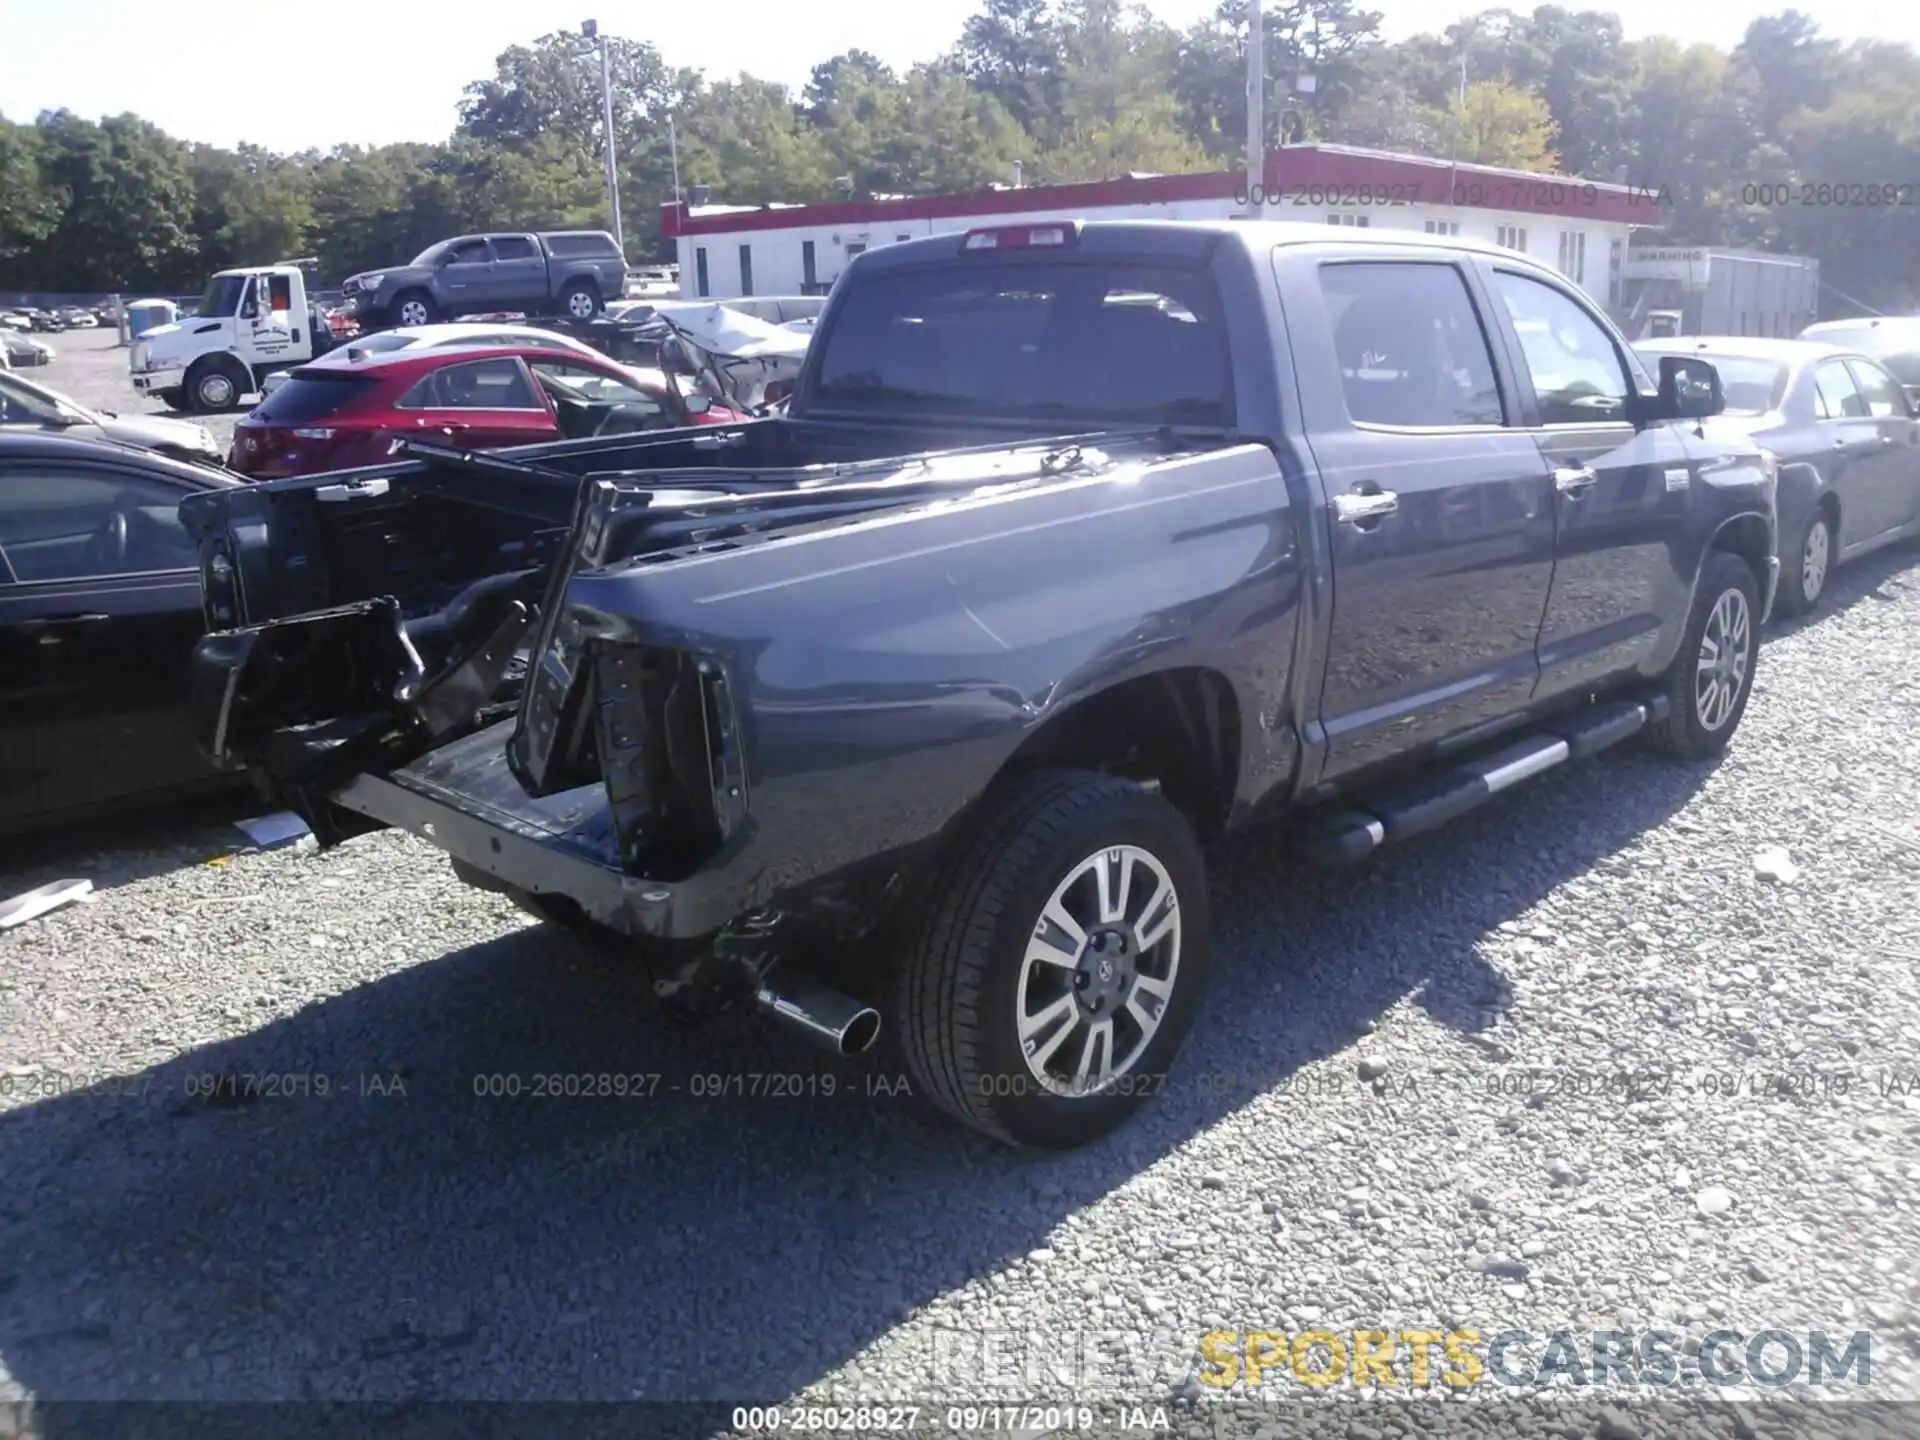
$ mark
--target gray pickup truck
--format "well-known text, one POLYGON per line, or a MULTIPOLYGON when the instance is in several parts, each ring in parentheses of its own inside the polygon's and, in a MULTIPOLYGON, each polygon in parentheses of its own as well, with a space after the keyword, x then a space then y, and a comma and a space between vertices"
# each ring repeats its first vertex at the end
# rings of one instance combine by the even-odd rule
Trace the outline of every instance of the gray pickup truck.
POLYGON ((1704 361, 1666 356, 1655 381, 1583 293, 1523 256, 1462 240, 1281 224, 1140 222, 998 228, 889 246, 854 261, 827 305, 786 414, 731 427, 474 454, 403 441, 395 464, 208 494, 180 510, 199 542, 210 630, 195 656, 197 725, 215 757, 251 768, 332 841, 386 824, 446 849, 463 879, 643 956, 666 1003, 697 1015, 742 1002, 844 1054, 893 1036, 921 1095, 1002 1141, 1060 1147, 1097 1137, 1162 1086, 1209 978, 1205 839, 1265 819, 1281 820, 1309 854, 1340 864, 1446 821, 1532 776, 1637 736, 1680 758, 1718 753, 1741 722, 1775 585, 1775 461, 1746 439, 1713 431, 1720 381, 1704 361))
POLYGON ((587 321, 623 293, 628 268, 613 235, 603 231, 540 232, 519 232, 463 236, 436 242, 404 265, 351 275, 341 283, 345 308, 366 329, 427 324, 461 315, 495 312, 556 313, 587 321))

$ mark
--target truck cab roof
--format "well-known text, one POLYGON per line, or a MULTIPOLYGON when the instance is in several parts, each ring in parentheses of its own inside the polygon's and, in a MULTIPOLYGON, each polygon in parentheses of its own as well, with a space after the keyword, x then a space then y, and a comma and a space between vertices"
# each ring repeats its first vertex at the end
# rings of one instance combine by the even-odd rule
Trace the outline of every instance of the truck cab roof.
POLYGON ((1447 236, 1380 228, 1337 228, 1300 221, 1202 220, 1156 220, 1026 221, 1008 225, 991 225, 888 245, 857 257, 868 272, 950 258, 957 252, 971 248, 994 254, 1000 245, 968 245, 972 237, 989 235, 1012 237, 1004 253, 1039 256, 1068 248, 1092 254, 1198 261, 1227 239, 1249 250, 1318 243, 1352 247, 1406 248, 1472 253, 1549 272, 1550 268, 1520 251, 1464 236, 1447 236), (1065 238, 1056 242, 1038 238, 1046 232, 1061 232, 1065 238))

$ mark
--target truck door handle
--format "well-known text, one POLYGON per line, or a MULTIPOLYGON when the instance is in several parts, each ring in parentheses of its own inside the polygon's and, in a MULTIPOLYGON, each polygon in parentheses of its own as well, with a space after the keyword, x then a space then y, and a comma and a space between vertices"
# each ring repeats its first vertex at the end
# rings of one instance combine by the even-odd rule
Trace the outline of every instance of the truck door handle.
POLYGON ((107 622, 110 618, 107 614, 87 613, 31 618, 20 622, 19 629, 24 633, 37 636, 41 645, 57 645, 65 634, 82 627, 107 622))
POLYGON ((1375 488, 1364 490, 1357 488, 1352 492, 1334 496, 1332 506, 1336 520, 1363 529, 1371 528, 1398 510, 1398 498, 1396 493, 1375 488))
POLYGON ((1577 499, 1582 497, 1597 483, 1597 476, 1591 468, 1582 466, 1571 468, 1556 468, 1553 476, 1556 490, 1561 494, 1577 499))

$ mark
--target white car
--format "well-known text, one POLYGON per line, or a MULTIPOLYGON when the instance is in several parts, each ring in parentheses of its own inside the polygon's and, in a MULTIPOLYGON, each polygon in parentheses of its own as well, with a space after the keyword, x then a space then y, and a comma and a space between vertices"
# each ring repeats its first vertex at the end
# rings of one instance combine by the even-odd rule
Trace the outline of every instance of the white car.
POLYGON ((149 415, 127 416, 90 409, 65 395, 15 373, 0 373, 0 433, 23 432, 55 433, 80 438, 118 442, 192 461, 219 465, 222 456, 210 431, 198 423, 149 415))
MULTIPOLYGON (((507 345, 536 344, 574 351, 604 362, 607 356, 585 343, 556 332, 528 325, 465 322, 433 324, 382 331, 342 343, 326 357, 381 354, 400 349, 495 344, 507 345)), ((262 402, 289 379, 291 371, 280 371, 265 376, 261 396, 262 402)))

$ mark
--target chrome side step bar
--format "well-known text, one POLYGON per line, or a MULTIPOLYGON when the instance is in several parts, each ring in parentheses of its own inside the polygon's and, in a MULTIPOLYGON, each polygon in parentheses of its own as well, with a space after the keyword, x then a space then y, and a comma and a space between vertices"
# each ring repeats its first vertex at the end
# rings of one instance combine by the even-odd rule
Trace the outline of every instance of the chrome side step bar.
POLYGON ((1338 866, 1356 863, 1388 843, 1427 832, 1480 806, 1501 792, 1571 760, 1583 759, 1620 743, 1669 715, 1671 706, 1663 694, 1639 700, 1606 702, 1551 720, 1531 734, 1487 754, 1418 779, 1401 791, 1387 793, 1364 805, 1339 811, 1301 833, 1298 848, 1305 857, 1321 865, 1338 866))

